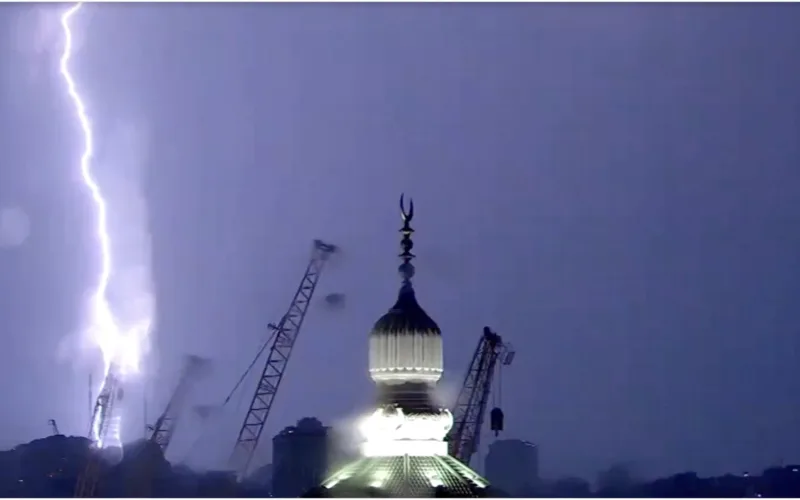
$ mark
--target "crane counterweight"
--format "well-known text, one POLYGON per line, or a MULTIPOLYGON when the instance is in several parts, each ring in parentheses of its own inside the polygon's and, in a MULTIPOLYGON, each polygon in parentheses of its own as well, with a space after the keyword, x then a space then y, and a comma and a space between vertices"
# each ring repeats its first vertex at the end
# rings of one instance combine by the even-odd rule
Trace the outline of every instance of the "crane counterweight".
MULTIPOLYGON (((454 408, 454 423, 448 437, 448 452, 467 466, 478 448, 481 432, 495 371, 512 363, 515 352, 509 344, 505 344, 500 336, 488 327, 484 327, 483 332, 468 369, 454 408)), ((496 436, 504 429, 504 415, 501 408, 495 406, 490 413, 490 427, 496 436)))

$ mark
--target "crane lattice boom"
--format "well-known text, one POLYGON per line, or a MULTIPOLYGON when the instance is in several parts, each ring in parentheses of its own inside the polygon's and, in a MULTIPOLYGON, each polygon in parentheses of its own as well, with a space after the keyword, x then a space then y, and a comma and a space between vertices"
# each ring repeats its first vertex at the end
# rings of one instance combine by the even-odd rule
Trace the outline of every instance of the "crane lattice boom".
POLYGON ((209 361, 199 356, 189 355, 186 360, 178 383, 163 412, 154 425, 149 440, 157 444, 164 454, 170 443, 192 385, 196 380, 208 367, 209 361))
POLYGON ((269 350, 269 354, 251 403, 237 438, 229 465, 237 474, 240 479, 246 474, 263 430, 298 335, 300 331, 311 300, 317 285, 320 274, 329 256, 336 251, 336 246, 315 239, 313 246, 312 256, 288 310, 277 325, 268 325, 273 331, 273 340, 269 350))
POLYGON ((208 371, 210 364, 209 360, 193 355, 188 355, 185 359, 178 382, 163 412, 152 426, 146 426, 149 432, 148 443, 137 450, 136 460, 130 462, 135 471, 130 477, 130 483, 128 487, 128 494, 135 497, 148 498, 153 496, 154 476, 154 469, 157 459, 153 452, 153 447, 148 445, 152 443, 159 447, 162 456, 166 453, 183 412, 186 401, 195 382, 208 371))
POLYGON ((117 373, 117 367, 112 365, 107 374, 101 391, 96 399, 90 424, 89 435, 90 439, 97 438, 92 444, 86 468, 78 478, 74 496, 84 498, 93 497, 99 480, 100 470, 100 459, 98 455, 99 450, 103 445, 107 437, 114 411, 114 406, 117 398, 121 397, 122 389, 117 373), (96 436, 94 431, 96 425, 96 436))
POLYGON ((500 335, 491 331, 489 327, 484 327, 482 335, 469 366, 453 412, 454 416, 454 424, 448 436, 448 448, 451 455, 467 465, 478 448, 480 433, 483 423, 494 374, 498 359, 505 365, 510 364, 514 353, 504 344, 500 335))

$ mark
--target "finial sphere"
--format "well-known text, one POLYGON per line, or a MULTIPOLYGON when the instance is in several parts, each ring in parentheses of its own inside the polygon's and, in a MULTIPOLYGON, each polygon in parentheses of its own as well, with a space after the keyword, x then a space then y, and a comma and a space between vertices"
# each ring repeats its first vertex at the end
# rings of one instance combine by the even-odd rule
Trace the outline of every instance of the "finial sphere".
POLYGON ((405 281, 410 281, 414 277, 415 273, 415 269, 414 265, 409 262, 403 262, 398 268, 401 278, 405 281))

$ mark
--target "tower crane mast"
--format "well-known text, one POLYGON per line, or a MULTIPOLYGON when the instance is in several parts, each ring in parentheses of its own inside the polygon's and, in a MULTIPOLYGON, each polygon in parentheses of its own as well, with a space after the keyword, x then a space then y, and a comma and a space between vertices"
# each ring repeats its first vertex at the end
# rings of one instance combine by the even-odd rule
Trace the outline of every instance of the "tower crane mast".
POLYGON ((118 375, 118 367, 113 363, 107 373, 101 390, 96 399, 90 423, 89 436, 92 441, 89 458, 85 470, 78 478, 74 496, 86 498, 94 496, 101 471, 101 466, 98 452, 105 444, 110 428, 115 425, 114 418, 114 407, 117 400, 122 398, 123 390, 118 375))
MULTIPOLYGON (((449 453, 467 466, 478 448, 481 428, 483 424, 495 371, 501 366, 510 365, 516 353, 511 346, 504 343, 500 335, 494 332, 489 327, 485 327, 468 369, 454 409, 454 424, 448 436, 449 453)), ((497 434, 503 428, 503 416, 501 408, 493 408, 492 413, 492 429, 497 434)))
POLYGON ((153 453, 153 448, 146 446, 151 443, 156 445, 164 456, 173 436, 191 390, 197 380, 208 372, 210 360, 194 355, 188 355, 185 359, 178 382, 163 412, 153 425, 147 425, 149 435, 145 444, 138 452, 141 456, 134 463, 138 468, 132 476, 128 491, 132 496, 146 498, 153 497, 152 492, 154 481, 154 467, 157 460, 153 453))
POLYGON ((193 384, 198 377, 202 376, 209 366, 209 360, 191 354, 186 359, 178 383, 167 404, 164 411, 149 429, 151 433, 148 440, 158 445, 165 454, 170 443, 187 398, 193 384))
POLYGON ((267 359, 249 408, 238 435, 228 466, 234 470, 240 479, 246 475, 284 374, 295 343, 298 336, 322 271, 329 256, 337 251, 337 246, 314 239, 311 258, 298 288, 287 311, 276 326, 270 323, 269 327, 272 331, 272 340, 267 359))

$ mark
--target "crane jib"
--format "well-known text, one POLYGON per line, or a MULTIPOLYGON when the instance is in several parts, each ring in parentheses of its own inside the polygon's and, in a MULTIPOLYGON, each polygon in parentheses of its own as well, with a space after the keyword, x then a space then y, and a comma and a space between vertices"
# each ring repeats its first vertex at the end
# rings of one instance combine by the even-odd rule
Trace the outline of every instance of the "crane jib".
POLYGON ((314 239, 311 258, 287 312, 277 325, 269 325, 275 330, 267 359, 251 403, 240 430, 229 461, 229 467, 236 472, 238 478, 242 479, 248 470, 274 401, 295 343, 300 331, 323 268, 330 255, 338 250, 337 246, 314 239))

